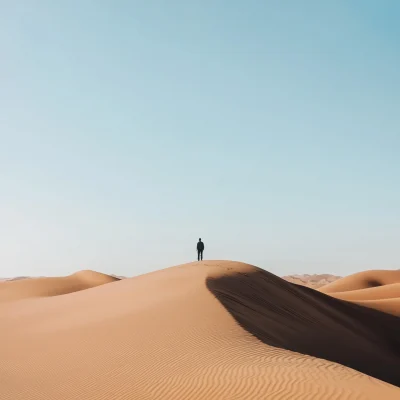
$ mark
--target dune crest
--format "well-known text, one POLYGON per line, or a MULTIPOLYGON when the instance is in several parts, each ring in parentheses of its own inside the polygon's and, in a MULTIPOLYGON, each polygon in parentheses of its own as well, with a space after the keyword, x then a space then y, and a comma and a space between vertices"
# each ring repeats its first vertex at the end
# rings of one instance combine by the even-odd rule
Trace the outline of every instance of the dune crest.
POLYGON ((331 355, 317 340, 333 345, 352 353, 342 360, 357 364, 357 360, 377 365, 368 372, 394 384, 398 384, 400 371, 392 366, 399 361, 399 353, 391 351, 399 341, 399 318, 337 299, 307 288, 291 284, 267 272, 246 264, 224 261, 214 261, 183 265, 61 296, 30 298, 0 303, 0 320, 5 329, 0 330, 0 399, 5 400, 31 400, 52 399, 67 400, 130 399, 205 400, 222 399, 255 400, 267 399, 328 400, 377 399, 394 400, 399 398, 400 388, 367 375, 354 369, 326 359, 331 355), (311 342, 315 345, 317 358, 298 352, 308 350, 311 342), (374 325, 379 318, 383 331, 370 326, 371 318, 374 325), (292 349, 287 349, 293 337, 292 349))

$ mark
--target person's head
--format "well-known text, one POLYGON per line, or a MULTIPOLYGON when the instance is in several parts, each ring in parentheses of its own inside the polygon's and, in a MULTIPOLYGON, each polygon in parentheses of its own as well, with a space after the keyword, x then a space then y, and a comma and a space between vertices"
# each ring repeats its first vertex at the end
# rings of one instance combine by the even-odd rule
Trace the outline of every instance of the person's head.
POLYGON ((199 238, 199 242, 201 242, 201 238, 199 238))

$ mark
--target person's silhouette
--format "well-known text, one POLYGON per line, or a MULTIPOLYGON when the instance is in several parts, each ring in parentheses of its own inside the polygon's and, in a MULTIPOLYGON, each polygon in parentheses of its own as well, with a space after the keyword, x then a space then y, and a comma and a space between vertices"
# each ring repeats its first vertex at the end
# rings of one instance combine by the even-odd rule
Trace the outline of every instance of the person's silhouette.
POLYGON ((199 243, 198 241, 197 245, 198 261, 203 260, 203 252, 205 247, 203 242, 202 241, 200 237, 199 239, 199 243))

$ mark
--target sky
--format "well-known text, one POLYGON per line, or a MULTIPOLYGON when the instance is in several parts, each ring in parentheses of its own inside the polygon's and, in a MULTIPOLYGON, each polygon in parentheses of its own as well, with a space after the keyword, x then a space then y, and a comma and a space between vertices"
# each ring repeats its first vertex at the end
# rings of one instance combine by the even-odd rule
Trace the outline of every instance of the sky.
POLYGON ((228 259, 251 263, 279 275, 298 273, 328 273, 344 275, 367 269, 400 269, 400 24, 400 2, 396 0, 303 0, 168 0, 125 1, 85 0, 0 0, 0 277, 27 275, 66 275, 85 268, 111 274, 132 276, 196 260, 196 240, 204 238, 206 259, 228 259))

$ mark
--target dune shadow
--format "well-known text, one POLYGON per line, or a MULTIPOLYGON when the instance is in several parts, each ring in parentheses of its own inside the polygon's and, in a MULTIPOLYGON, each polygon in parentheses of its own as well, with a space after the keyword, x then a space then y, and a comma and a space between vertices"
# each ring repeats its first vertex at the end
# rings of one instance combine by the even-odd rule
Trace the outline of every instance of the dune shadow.
POLYGON ((378 311, 340 300, 308 288, 290 283, 268 272, 259 269, 252 273, 241 273, 215 278, 208 278, 206 282, 208 289, 213 294, 240 325, 244 329, 266 344, 328 360, 338 363, 397 386, 400 386, 400 318, 378 311))

